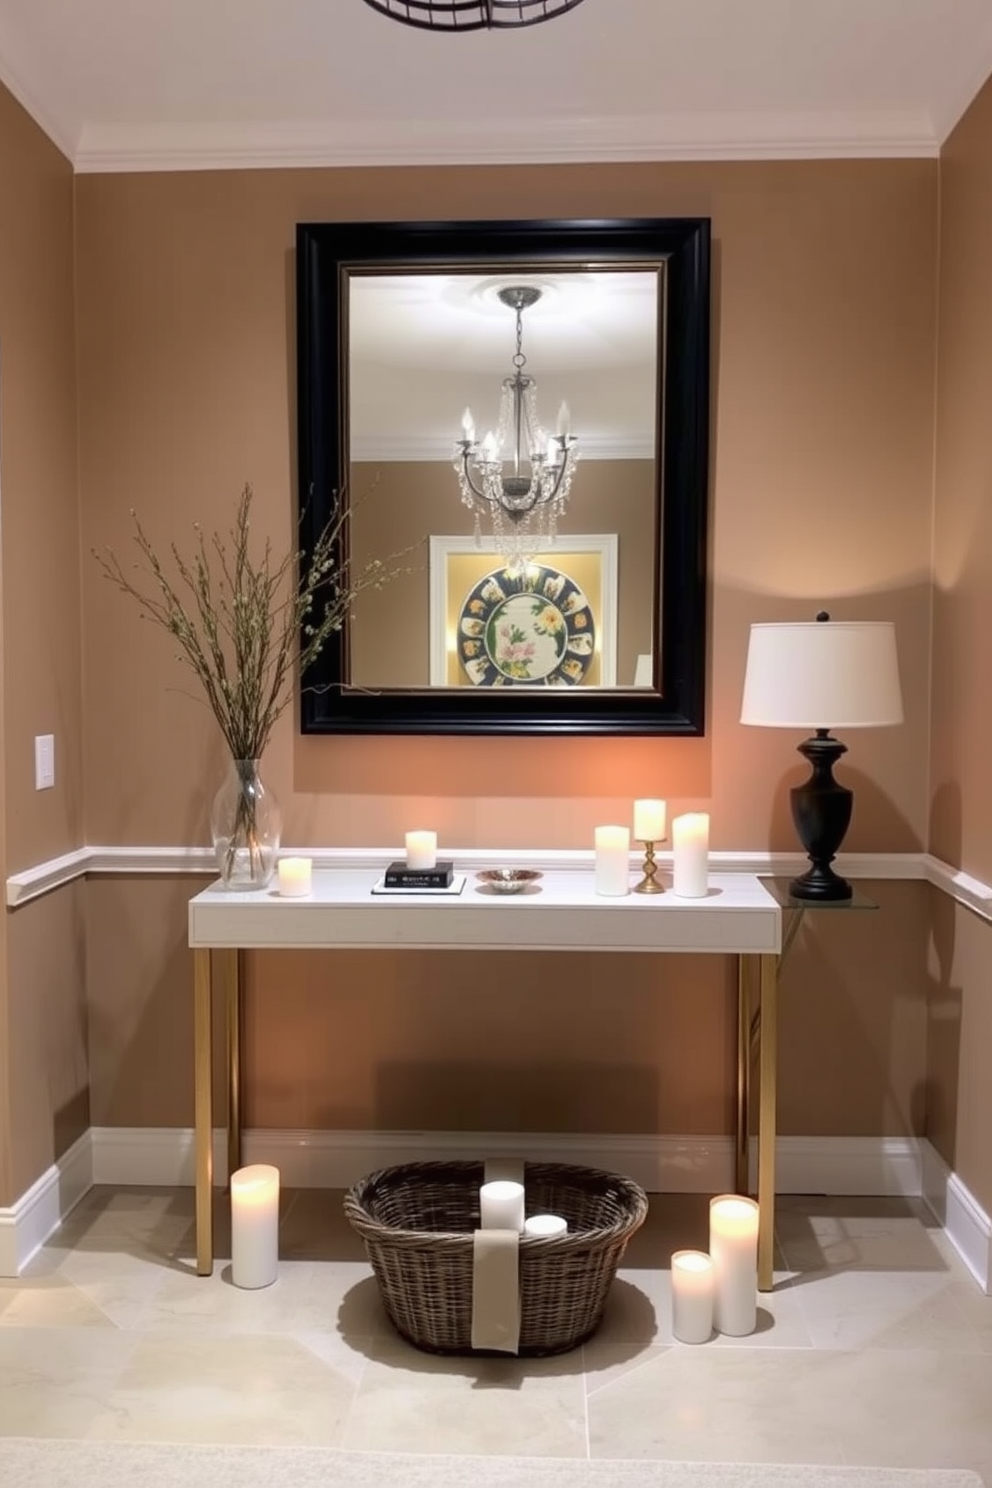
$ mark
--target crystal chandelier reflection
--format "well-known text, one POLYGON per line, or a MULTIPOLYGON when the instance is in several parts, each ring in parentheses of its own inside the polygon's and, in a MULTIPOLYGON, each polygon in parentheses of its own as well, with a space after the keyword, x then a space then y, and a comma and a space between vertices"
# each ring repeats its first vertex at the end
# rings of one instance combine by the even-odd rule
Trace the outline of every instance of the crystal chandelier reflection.
POLYGON ((516 350, 513 360, 514 373, 502 381, 499 417, 495 434, 491 431, 479 442, 470 408, 466 408, 462 420, 463 438, 457 442, 454 464, 458 476, 463 504, 475 515, 475 542, 481 546, 483 516, 490 520, 497 549, 511 571, 518 571, 555 541, 558 519, 563 514, 579 456, 576 437, 571 433, 568 404, 560 403, 556 435, 547 435, 538 422, 535 380, 525 372, 526 358, 522 350, 522 313, 541 299, 541 290, 532 286, 510 286, 498 291, 498 298, 516 313, 516 350))
POLYGON ((468 31, 486 29, 504 29, 533 25, 566 13, 579 5, 582 0, 365 0, 371 8, 404 24, 423 29, 445 31, 468 31))

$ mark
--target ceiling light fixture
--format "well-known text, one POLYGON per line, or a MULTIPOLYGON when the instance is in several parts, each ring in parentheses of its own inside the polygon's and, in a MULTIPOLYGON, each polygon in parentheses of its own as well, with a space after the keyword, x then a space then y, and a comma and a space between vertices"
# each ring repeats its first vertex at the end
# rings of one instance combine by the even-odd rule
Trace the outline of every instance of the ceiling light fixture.
POLYGON ((534 25, 566 13, 579 5, 582 0, 365 0, 371 8, 404 24, 422 29, 453 32, 489 29, 505 29, 534 25))
POLYGON ((478 443, 471 410, 466 407, 462 420, 463 437, 456 444, 454 467, 458 475, 463 503, 475 514, 475 540, 481 545, 481 517, 490 517, 497 548, 510 570, 517 572, 555 540, 558 518, 563 513, 578 459, 577 438, 571 433, 568 404, 560 403, 556 435, 547 435, 538 422, 535 380, 523 370, 527 361, 522 349, 522 313, 541 299, 539 287, 518 284, 498 291, 498 298, 516 314, 516 350, 513 360, 514 373, 503 380, 497 429, 478 443))

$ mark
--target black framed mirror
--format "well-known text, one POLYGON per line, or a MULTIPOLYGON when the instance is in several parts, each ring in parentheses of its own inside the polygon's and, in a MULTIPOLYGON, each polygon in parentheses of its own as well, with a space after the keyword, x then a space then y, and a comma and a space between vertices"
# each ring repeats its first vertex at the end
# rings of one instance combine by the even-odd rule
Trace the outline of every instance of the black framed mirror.
POLYGON ((702 734, 704 730, 709 391, 710 230, 708 218, 422 223, 302 223, 297 229, 299 500, 304 551, 324 527, 339 497, 348 504, 347 540, 352 564, 409 552, 408 573, 359 599, 348 623, 301 680, 304 733, 702 734))

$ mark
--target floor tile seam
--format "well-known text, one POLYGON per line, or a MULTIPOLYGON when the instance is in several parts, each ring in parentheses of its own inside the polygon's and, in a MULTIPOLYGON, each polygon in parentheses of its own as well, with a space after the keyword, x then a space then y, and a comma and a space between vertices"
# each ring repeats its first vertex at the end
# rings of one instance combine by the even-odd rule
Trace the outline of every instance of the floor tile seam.
POLYGON ((589 1374, 586 1367, 587 1351, 586 1345, 584 1342, 581 1346, 583 1418, 585 1453, 585 1459, 590 1461, 591 1455, 590 1405, 589 1374))

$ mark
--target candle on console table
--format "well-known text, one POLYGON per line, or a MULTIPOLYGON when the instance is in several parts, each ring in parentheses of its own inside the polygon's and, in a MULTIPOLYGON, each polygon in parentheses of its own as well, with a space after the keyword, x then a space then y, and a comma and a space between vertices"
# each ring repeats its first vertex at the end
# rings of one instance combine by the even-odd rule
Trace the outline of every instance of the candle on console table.
POLYGON ((524 1228, 524 1210, 525 1200, 523 1184, 507 1180, 496 1180, 482 1185, 480 1189, 481 1229, 509 1229, 521 1233, 524 1228))
POLYGON ((523 1230, 524 1235, 530 1237, 552 1237, 567 1233, 567 1222, 563 1217, 552 1214, 535 1214, 525 1219, 523 1230))
POLYGON ((405 836, 406 866, 411 869, 432 869, 436 867, 437 842, 437 833, 433 831, 419 830, 407 832, 405 836))
POLYGON ((297 897, 309 895, 312 891, 312 859, 305 857, 286 857, 278 860, 277 868, 278 876, 278 890, 280 895, 288 897, 297 897))
POLYGON ((713 1331, 714 1289, 714 1262, 708 1254, 694 1250, 679 1250, 671 1256, 672 1325, 674 1337, 684 1343, 696 1344, 708 1341, 713 1331))
POLYGON ((709 818, 707 813, 688 813, 674 818, 672 826, 673 868, 673 890, 676 896, 692 898, 705 896, 708 888, 709 818))
POLYGON ((600 895, 619 896, 629 894, 629 866, 630 832, 627 827, 615 826, 603 826, 595 828, 595 892, 600 895))
POLYGON ((265 1164, 257 1164, 238 1169, 230 1179, 231 1203, 232 1280, 235 1286, 252 1290, 268 1286, 276 1280, 278 1256, 278 1233, 280 1176, 277 1167, 265 1164))
POLYGON ((657 843, 665 840, 666 832, 667 806, 664 800, 641 799, 634 801, 634 836, 638 841, 657 843))
POLYGON ((752 1333, 756 1327, 758 1206, 753 1199, 732 1195, 720 1195, 710 1201, 710 1250, 714 1268, 714 1323, 719 1332, 732 1336, 742 1336, 752 1333))

